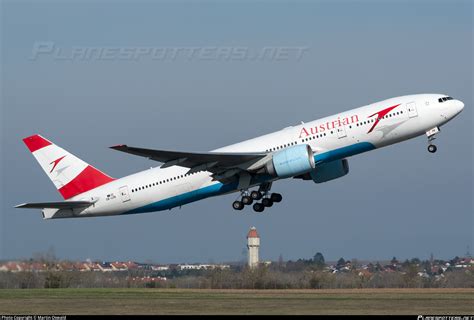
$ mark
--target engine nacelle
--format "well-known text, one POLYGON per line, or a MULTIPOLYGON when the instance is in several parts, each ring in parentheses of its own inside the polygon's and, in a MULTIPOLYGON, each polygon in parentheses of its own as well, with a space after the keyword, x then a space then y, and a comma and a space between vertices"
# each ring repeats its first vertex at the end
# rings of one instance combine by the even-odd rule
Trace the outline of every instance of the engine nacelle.
POLYGON ((314 154, 309 145, 296 145, 274 153, 271 161, 266 164, 266 171, 271 175, 281 178, 287 178, 307 173, 315 168, 314 154))
POLYGON ((311 171, 310 175, 312 179, 315 183, 321 183, 336 179, 346 175, 349 171, 348 161, 345 159, 341 160, 337 160, 322 164, 318 165, 316 169, 311 171))

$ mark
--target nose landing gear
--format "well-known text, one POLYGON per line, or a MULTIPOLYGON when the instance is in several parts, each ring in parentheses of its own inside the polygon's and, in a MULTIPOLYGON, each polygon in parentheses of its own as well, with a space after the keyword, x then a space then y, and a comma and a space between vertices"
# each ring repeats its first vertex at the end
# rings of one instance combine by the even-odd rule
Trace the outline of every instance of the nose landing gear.
POLYGON ((432 144, 432 140, 433 142, 436 138, 435 135, 440 132, 440 128, 436 127, 426 132, 427 138, 428 136, 428 142, 429 144, 427 149, 430 153, 434 153, 438 150, 437 149, 436 145, 432 144))
POLYGON ((436 145, 430 144, 427 149, 429 149, 427 150, 431 153, 435 153, 437 150, 437 149, 436 145))

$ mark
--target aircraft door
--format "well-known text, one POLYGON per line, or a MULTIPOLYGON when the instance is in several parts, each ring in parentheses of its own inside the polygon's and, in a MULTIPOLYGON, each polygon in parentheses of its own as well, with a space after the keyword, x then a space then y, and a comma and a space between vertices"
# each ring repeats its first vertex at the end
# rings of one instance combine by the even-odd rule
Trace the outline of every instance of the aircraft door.
POLYGON ((130 197, 128 189, 128 186, 124 186, 119 189, 119 190, 122 201, 123 202, 125 202, 130 201, 130 197))
POLYGON ((409 118, 412 118, 417 116, 418 115, 416 106, 416 102, 409 102, 411 103, 407 103, 407 109, 409 118))
POLYGON ((346 130, 344 125, 341 126, 336 129, 338 138, 340 139, 346 137, 347 135, 346 130))

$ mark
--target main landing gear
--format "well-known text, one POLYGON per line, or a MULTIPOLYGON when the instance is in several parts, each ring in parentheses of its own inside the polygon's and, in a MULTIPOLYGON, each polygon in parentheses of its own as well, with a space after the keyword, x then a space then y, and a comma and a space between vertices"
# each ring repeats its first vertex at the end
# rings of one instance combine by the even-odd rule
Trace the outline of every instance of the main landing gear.
POLYGON ((282 201, 282 195, 278 193, 269 193, 271 187, 271 183, 267 183, 260 186, 259 190, 254 190, 249 193, 247 189, 241 192, 241 199, 234 201, 232 205, 235 210, 241 210, 247 205, 252 205, 253 202, 261 200, 261 202, 254 203, 252 207, 255 212, 263 212, 266 207, 271 207, 274 203, 278 203, 282 201))
POLYGON ((426 134, 428 138, 428 144, 429 142, 428 148, 427 148, 430 153, 434 153, 438 150, 437 149, 436 145, 432 144, 432 140, 433 142, 436 138, 435 135, 440 131, 438 127, 436 127, 426 132, 426 134))

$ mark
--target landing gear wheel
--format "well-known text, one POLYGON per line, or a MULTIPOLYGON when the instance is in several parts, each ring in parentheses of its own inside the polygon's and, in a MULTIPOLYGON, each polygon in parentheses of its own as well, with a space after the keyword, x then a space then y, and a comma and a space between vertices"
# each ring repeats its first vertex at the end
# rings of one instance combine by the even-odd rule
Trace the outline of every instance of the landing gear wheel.
POLYGON ((270 200, 271 198, 272 202, 274 202, 278 203, 282 201, 282 195, 278 193, 273 193, 270 195, 270 200))
POLYGON ((428 151, 431 153, 435 153, 437 151, 437 147, 434 145, 430 144, 428 147, 428 151))
POLYGON ((233 209, 238 210, 242 210, 244 208, 244 204, 240 201, 234 201, 232 205, 233 209))
POLYGON ((250 193, 250 197, 254 200, 260 200, 263 196, 261 192, 257 191, 253 191, 250 193))
POLYGON ((261 203, 262 203, 263 206, 267 207, 271 207, 273 205, 273 201, 269 198, 263 198, 261 203))
POLYGON ((255 203, 253 206, 253 210, 257 212, 262 212, 264 211, 265 207, 262 203, 255 203))
POLYGON ((253 199, 249 196, 243 196, 241 201, 243 205, 251 205, 253 203, 253 199))

